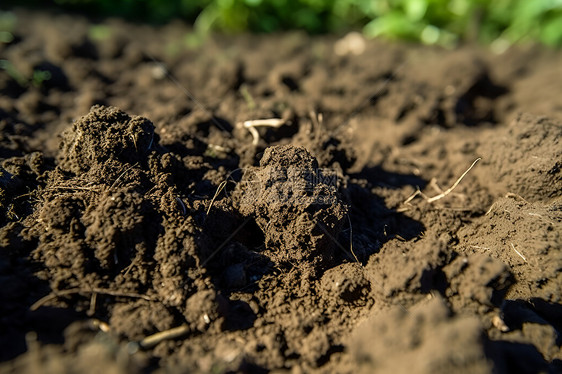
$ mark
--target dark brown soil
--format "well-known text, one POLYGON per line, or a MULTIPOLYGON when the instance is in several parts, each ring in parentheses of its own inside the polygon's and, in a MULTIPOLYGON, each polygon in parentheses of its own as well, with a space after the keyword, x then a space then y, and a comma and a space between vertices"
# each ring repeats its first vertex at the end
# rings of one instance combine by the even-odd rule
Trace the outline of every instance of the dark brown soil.
POLYGON ((17 69, 19 76, 0 69, 0 301, 0 372, 98 372, 271 372, 522 373, 562 372, 562 78, 561 52, 521 46, 499 56, 470 45, 454 51, 370 41, 361 55, 334 53, 335 37, 312 38, 301 34, 215 38, 196 50, 183 47, 187 28, 178 23, 159 28, 106 21, 110 36, 101 39, 91 32, 94 24, 78 17, 18 11, 14 42, 0 45, 0 55, 17 69), (255 126, 245 121, 279 118, 281 126, 255 126), (30 78, 34 71, 48 71, 51 78, 40 83, 30 78))

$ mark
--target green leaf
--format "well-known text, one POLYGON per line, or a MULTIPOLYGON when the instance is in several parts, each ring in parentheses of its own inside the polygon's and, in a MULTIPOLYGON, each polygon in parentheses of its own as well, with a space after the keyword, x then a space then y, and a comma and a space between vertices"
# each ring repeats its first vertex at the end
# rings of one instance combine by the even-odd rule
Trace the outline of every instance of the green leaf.
POLYGON ((409 0, 405 2, 405 11, 408 19, 412 21, 412 22, 416 22, 422 20, 425 15, 428 8, 428 4, 427 0, 409 0))
POLYGON ((542 29, 540 39, 544 44, 551 46, 558 46, 562 45, 562 15, 558 15, 558 16, 546 22, 542 25, 542 29))

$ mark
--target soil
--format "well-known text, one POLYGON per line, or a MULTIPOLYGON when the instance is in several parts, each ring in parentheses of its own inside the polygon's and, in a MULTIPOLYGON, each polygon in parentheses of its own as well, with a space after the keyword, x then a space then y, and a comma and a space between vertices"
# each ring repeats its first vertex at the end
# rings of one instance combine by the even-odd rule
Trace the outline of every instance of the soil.
POLYGON ((300 33, 260 36, 216 37, 194 50, 183 47, 190 29, 178 22, 157 28, 108 19, 101 24, 73 15, 18 10, 14 41, 0 45, 0 55, 19 71, 0 70, 0 225, 0 372, 277 372, 562 373, 562 52, 524 45, 497 56, 475 45, 452 50, 367 40, 365 49, 343 49, 336 36, 312 37, 300 33), (41 81, 31 79, 34 71, 47 71, 51 78, 41 81), (249 121, 278 118, 273 127, 249 121))

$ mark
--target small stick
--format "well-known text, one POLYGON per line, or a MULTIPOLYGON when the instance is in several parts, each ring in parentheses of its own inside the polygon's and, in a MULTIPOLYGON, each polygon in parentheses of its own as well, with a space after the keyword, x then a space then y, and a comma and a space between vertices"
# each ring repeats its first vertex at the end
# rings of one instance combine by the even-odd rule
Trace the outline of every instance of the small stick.
POLYGON ((353 250, 353 232, 352 225, 349 214, 347 214, 348 222, 349 220, 350 232, 350 250, 357 263, 361 264, 353 250))
POLYGON ((504 196, 507 198, 511 198, 520 201, 524 201, 522 202, 529 203, 523 197, 515 193, 509 192, 504 196))
POLYGON ((135 167, 139 166, 138 165, 138 163, 135 163, 128 168, 119 175, 110 187, 111 190, 114 187, 116 187, 117 182, 128 172, 135 167))
POLYGON ((490 207, 486 213, 485 212, 485 216, 486 216, 491 213, 494 207, 496 206, 497 202, 494 202, 490 207))
POLYGON ((146 337, 139 342, 139 346, 145 349, 151 348, 155 346, 161 342, 167 340, 175 339, 185 335, 190 332, 189 326, 185 324, 176 327, 171 329, 156 333, 147 337, 146 337))
POLYGON ((490 250, 490 248, 486 247, 479 246, 473 245, 470 246, 473 248, 486 250, 490 250))
POLYGON ((93 292, 91 295, 90 303, 90 307, 87 313, 88 316, 93 316, 95 313, 96 306, 97 300, 97 293, 93 292))
POLYGON ((259 134, 255 128, 258 127, 273 127, 277 128, 281 126, 286 122, 284 119, 276 118, 272 118, 268 119, 251 120, 243 122, 242 125, 245 128, 250 132, 253 138, 252 144, 257 147, 259 140, 259 134))
POLYGON ((422 194, 422 193, 418 186, 416 190, 416 191, 402 203, 403 205, 407 204, 411 201, 417 196, 422 194))
MULTIPOLYGON (((75 187, 69 186, 55 186, 53 187, 49 187, 44 189, 44 191, 64 190, 75 191, 87 191, 96 193, 100 193, 99 189, 100 189, 101 186, 82 187, 78 186, 73 186, 75 187)), ((55 195, 60 197, 60 194, 55 195)))
POLYGON ((136 153, 137 152, 138 152, 137 144, 136 141, 136 137, 132 135, 134 134, 130 133, 130 135, 133 141, 136 153))
POLYGON ((523 259, 526 264, 527 262, 527 261, 525 257, 517 250, 513 244, 514 243, 510 243, 511 246, 514 251, 523 259))
MULTIPOLYGON (((415 197, 420 196, 427 201, 428 199, 429 201, 429 197, 422 192, 421 191, 418 186, 416 190, 408 199, 407 199, 402 203, 403 205, 407 204, 415 198, 415 197)), ((407 208, 405 209, 400 209, 397 211, 404 211, 408 210, 407 208)))
POLYGON ((65 290, 58 292, 53 292, 40 299, 30 306, 30 310, 34 311, 50 301, 57 298, 57 297, 66 296, 74 294, 91 294, 93 293, 118 297, 140 298, 149 301, 153 300, 150 296, 133 293, 122 292, 105 289, 97 288, 93 288, 89 290, 78 288, 72 288, 74 289, 65 290))
POLYGON ((434 197, 428 199, 426 202, 431 203, 440 199, 446 196, 451 193, 468 173, 481 159, 479 156, 471 165, 456 181, 451 187, 442 193, 434 197))
POLYGON ((217 190, 210 203, 210 205, 206 213, 207 217, 216 199, 222 190, 226 185, 227 181, 226 180, 222 182, 221 182, 217 189, 217 190))
MULTIPOLYGON (((445 197, 450 194, 470 171, 481 159, 480 157, 475 160, 467 170, 455 181, 452 186, 445 191, 431 198, 422 193, 419 188, 409 197, 401 204, 408 204, 408 203, 418 196, 422 196, 428 203, 432 203, 445 197)), ((436 183, 431 183, 435 188, 439 188, 436 183)), ((405 211, 401 209, 398 212, 405 211)))
POLYGON ((436 178, 432 178, 429 183, 430 186, 438 193, 443 193, 443 191, 439 185, 438 184, 436 178))

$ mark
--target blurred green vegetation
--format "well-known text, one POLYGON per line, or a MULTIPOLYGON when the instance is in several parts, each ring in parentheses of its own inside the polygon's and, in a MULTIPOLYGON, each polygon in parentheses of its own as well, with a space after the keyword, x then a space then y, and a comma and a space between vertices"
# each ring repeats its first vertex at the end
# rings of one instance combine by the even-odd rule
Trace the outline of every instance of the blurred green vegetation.
MULTIPOLYGON (((132 19, 161 23, 177 17, 193 23, 198 34, 202 36, 213 30, 229 32, 249 31, 256 32, 267 32, 292 29, 301 29, 311 33, 338 32, 353 29, 362 29, 367 37, 383 36, 389 38, 452 46, 463 40, 484 42, 500 49, 516 42, 532 41, 551 46, 562 46, 562 0, 326 0, 86 0, 52 0, 60 7, 78 9, 104 16, 119 16, 132 19)), ((31 1, 18 1, 23 5, 31 1)))

